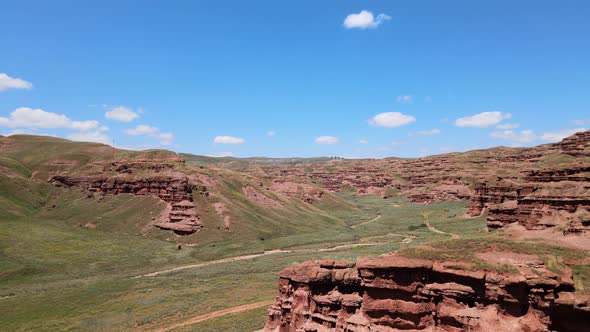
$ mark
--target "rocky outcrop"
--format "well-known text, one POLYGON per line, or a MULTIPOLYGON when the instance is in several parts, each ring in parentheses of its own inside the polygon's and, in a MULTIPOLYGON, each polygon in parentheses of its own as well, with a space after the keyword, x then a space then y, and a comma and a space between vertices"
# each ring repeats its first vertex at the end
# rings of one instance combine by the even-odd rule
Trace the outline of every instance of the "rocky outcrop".
MULTIPOLYGON (((242 163, 238 164, 239 170, 258 176, 264 176, 271 181, 294 182, 306 182, 329 192, 352 191, 358 194, 373 194, 385 197, 400 195, 419 203, 430 203, 469 199, 477 190, 476 184, 491 177, 499 176, 504 180, 525 183, 523 171, 537 169, 546 164, 570 164, 575 162, 575 158, 582 161, 590 155, 590 131, 584 131, 567 138, 560 143, 543 145, 537 147, 517 149, 500 147, 486 150, 476 150, 463 153, 456 153, 413 159, 350 160, 334 159, 321 161, 293 163, 252 163, 245 170, 242 163)), ((549 174, 530 174, 539 178, 533 182, 542 181, 542 177, 549 174)), ((551 174, 552 182, 558 179, 558 174, 551 174)), ((578 181, 582 180, 569 177, 569 181, 578 181)), ((564 178, 570 175, 563 174, 564 178)))
POLYGON ((201 186, 191 183, 187 177, 163 176, 152 176, 144 178, 135 178, 118 176, 110 177, 75 177, 58 175, 51 178, 50 182, 57 186, 72 187, 77 187, 89 192, 94 192, 113 195, 122 194, 145 195, 155 196, 168 203, 168 214, 165 220, 160 221, 154 226, 167 230, 171 230, 180 235, 192 234, 200 230, 203 226, 198 217, 192 196, 193 190, 203 189, 201 186))
POLYGON ((583 131, 566 138, 557 144, 562 153, 570 155, 576 157, 590 157, 590 131, 583 131))
POLYGON ((535 170, 527 172, 523 178, 528 182, 521 183, 505 180, 477 184, 469 205, 468 213, 473 216, 480 215, 485 208, 488 212, 487 223, 489 229, 500 228, 512 223, 517 222, 529 229, 543 229, 553 227, 561 227, 565 233, 580 233, 590 230, 590 218, 587 212, 590 208, 590 165, 582 164, 568 168, 535 170))
POLYGON ((157 160, 145 158, 138 158, 130 160, 122 160, 114 161, 103 166, 103 172, 109 172, 113 171, 118 173, 131 174, 135 172, 148 170, 157 173, 168 170, 171 170, 186 162, 183 159, 178 157, 169 157, 162 160, 157 160))
POLYGON ((549 271, 542 263, 534 261, 515 266, 518 272, 508 273, 474 270, 472 264, 457 262, 440 262, 407 258, 392 255, 388 256, 362 259, 358 264, 333 260, 309 262, 287 268, 280 272, 279 287, 280 294, 269 310, 265 331, 295 332, 330 331, 366 332, 373 331, 511 331, 587 331, 590 324, 590 309, 589 298, 575 293, 570 269, 560 274, 549 271))

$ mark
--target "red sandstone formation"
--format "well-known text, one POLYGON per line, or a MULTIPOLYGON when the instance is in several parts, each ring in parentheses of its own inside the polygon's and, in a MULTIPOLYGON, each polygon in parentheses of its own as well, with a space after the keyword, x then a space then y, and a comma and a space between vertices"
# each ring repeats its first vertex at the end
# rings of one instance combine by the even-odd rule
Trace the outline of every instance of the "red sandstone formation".
POLYGON ((307 262, 300 265, 287 268, 280 272, 279 290, 280 294, 269 310, 265 331, 292 332, 346 331, 350 332, 389 331, 483 331, 508 332, 524 331, 537 332, 553 330, 566 331, 588 331, 590 327, 590 297, 575 294, 570 270, 558 274, 550 271, 540 262, 533 259, 516 264, 517 273, 503 273, 473 270, 469 263, 427 261, 390 255, 383 257, 362 259, 358 264, 338 261, 325 261, 307 262))
POLYGON ((557 144, 562 153, 570 155, 576 157, 590 157, 590 149, 589 151, 590 143, 590 131, 583 131, 575 134, 563 140, 557 144))
POLYGON ((131 160, 120 160, 112 162, 104 166, 103 169, 105 172, 114 171, 118 173, 124 173, 131 174, 135 171, 142 170, 148 170, 153 171, 156 173, 167 170, 172 170, 180 164, 186 163, 183 159, 178 157, 169 157, 165 160, 159 160, 155 163, 153 159, 139 158, 131 160))
MULTIPOLYGON (((396 193, 419 203, 430 203, 455 200, 467 200, 477 191, 475 184, 488 178, 499 176, 506 181, 525 182, 529 181, 526 177, 537 177, 542 181, 543 174, 536 174, 523 175, 523 171, 539 170, 545 163, 563 159, 564 163, 571 164, 574 157, 583 166, 589 163, 584 158, 590 157, 590 130, 572 135, 559 143, 523 149, 500 148, 480 150, 414 159, 352 160, 334 160, 315 162, 264 164, 251 162, 245 171, 257 176, 262 176, 276 182, 306 182, 328 191, 335 192, 352 189, 358 194, 377 194, 385 197, 396 193)), ((588 181, 587 172, 584 178, 575 179, 570 176, 566 181, 588 181)), ((548 172, 559 172, 562 166, 547 169, 548 172)), ((560 181, 556 174, 552 174, 552 181, 560 181)), ((243 171, 243 163, 238 168, 243 171)))
POLYGON ((504 180, 496 181, 496 183, 480 183, 475 188, 475 193, 471 199, 468 213, 473 216, 481 214, 484 209, 488 209, 488 225, 490 229, 500 228, 515 222, 520 223, 528 229, 542 229, 552 227, 561 227, 565 233, 582 233, 590 230, 590 179, 590 163, 567 168, 535 170, 526 173, 524 177, 525 183, 504 180))
MULTIPOLYGON (((90 192, 98 192, 104 194, 120 194, 149 195, 157 197, 166 202, 170 205, 168 220, 154 225, 162 229, 171 230, 180 235, 191 234, 200 230, 203 226, 196 213, 195 206, 193 202, 192 192, 197 189, 202 188, 190 182, 187 177, 161 176, 155 176, 136 179, 128 177, 83 177, 53 176, 49 181, 55 185, 69 187, 77 187, 90 192)), ((123 168, 130 170, 132 168, 123 168)))

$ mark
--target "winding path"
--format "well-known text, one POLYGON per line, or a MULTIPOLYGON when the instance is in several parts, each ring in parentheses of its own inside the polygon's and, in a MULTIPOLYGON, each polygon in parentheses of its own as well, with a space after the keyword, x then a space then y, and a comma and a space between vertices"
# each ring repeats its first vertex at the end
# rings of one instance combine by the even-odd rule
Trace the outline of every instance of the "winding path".
POLYGON ((133 277, 135 279, 145 277, 154 277, 159 275, 171 273, 188 269, 203 267, 218 264, 235 262, 254 259, 260 257, 278 254, 297 253, 329 252, 358 247, 363 247, 380 245, 385 243, 379 242, 372 242, 370 243, 357 243, 340 245, 328 248, 310 249, 299 249, 287 250, 279 249, 262 252, 264 253, 245 255, 232 257, 211 261, 195 264, 186 265, 164 270, 154 272, 133 277))
POLYGON ((271 305, 275 301, 262 301, 238 306, 196 316, 193 317, 183 322, 178 323, 162 328, 156 330, 154 331, 161 332, 165 332, 199 323, 212 319, 221 317, 227 315, 233 314, 258 308, 271 305))
POLYGON ((355 228, 357 227, 366 225, 376 221, 380 219, 381 217, 381 215, 378 215, 377 217, 369 221, 365 222, 355 225, 351 226, 351 228, 355 228))
POLYGON ((445 235, 449 235, 454 239, 458 239, 461 237, 457 234, 445 232, 435 228, 435 227, 430 224, 428 215, 424 215, 424 222, 430 231, 440 234, 445 235))

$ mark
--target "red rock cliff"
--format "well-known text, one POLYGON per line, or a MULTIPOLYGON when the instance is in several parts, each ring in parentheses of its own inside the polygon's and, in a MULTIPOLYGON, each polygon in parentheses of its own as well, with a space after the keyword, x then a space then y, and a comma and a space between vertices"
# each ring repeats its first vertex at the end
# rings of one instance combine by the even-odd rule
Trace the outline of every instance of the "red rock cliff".
MULTIPOLYGON (((187 177, 177 176, 154 175, 142 178, 135 178, 123 175, 124 176, 103 177, 99 176, 77 177, 63 176, 53 176, 49 181, 55 185, 69 187, 77 187, 90 192, 96 192, 104 194, 123 194, 146 195, 155 196, 168 203, 168 213, 167 220, 160 221, 154 225, 160 229, 171 230, 180 235, 190 234, 199 231, 203 226, 197 214, 192 195, 193 190, 201 188, 202 187, 191 183, 187 177)), ((121 169, 126 173, 129 167, 125 167, 121 169)))
POLYGON ((336 261, 323 261, 309 262, 287 268, 280 272, 279 289, 280 294, 269 310, 265 331, 293 332, 298 331, 347 331, 352 332, 385 331, 510 331, 588 331, 590 327, 590 299, 575 294, 570 270, 560 275, 549 271, 539 262, 530 262, 518 267, 518 273, 507 274, 485 271, 473 271, 468 263, 445 263, 391 256, 363 259, 358 264, 336 261))
POLYGON ((525 183, 503 180, 493 183, 480 183, 475 188, 475 193, 471 198, 468 213, 473 216, 479 215, 484 209, 488 210, 487 224, 490 229, 500 228, 515 222, 520 223, 528 229, 543 229, 553 227, 561 227, 565 232, 578 233, 590 230, 590 170, 590 164, 583 163, 569 168, 536 170, 525 173, 525 183))

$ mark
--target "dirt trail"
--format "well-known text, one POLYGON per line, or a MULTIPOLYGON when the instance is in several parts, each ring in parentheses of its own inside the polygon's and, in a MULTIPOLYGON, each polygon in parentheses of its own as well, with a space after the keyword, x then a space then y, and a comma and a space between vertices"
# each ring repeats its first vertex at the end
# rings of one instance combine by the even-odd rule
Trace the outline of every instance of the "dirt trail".
POLYGON ((293 250, 283 250, 279 249, 275 250, 266 251, 262 253, 258 254, 254 254, 232 257, 211 261, 201 263, 182 266, 165 270, 157 271, 152 273, 141 275, 135 276, 134 278, 148 277, 152 277, 163 274, 180 271, 182 270, 213 265, 217 264, 235 262, 237 261, 248 260, 264 256, 276 254, 281 253, 289 253, 293 250))
POLYGON ((246 260, 250 260, 256 258, 270 255, 292 253, 304 253, 327 252, 359 247, 374 246, 384 244, 379 242, 372 242, 368 243, 360 243, 346 244, 327 248, 311 249, 301 249, 285 250, 279 249, 267 251, 259 254, 254 254, 231 257, 217 260, 200 263, 196 264, 186 265, 164 270, 154 272, 133 277, 135 279, 145 277, 153 277, 164 274, 195 268, 208 266, 217 264, 228 263, 246 260))
POLYGON ((449 235, 454 239, 459 239, 460 237, 458 234, 450 233, 439 230, 430 224, 428 215, 423 215, 425 224, 428 228, 431 231, 436 233, 445 235, 449 235))
POLYGON ((213 312, 196 316, 193 317, 183 322, 177 323, 167 327, 161 328, 154 331, 161 332, 165 332, 184 327, 203 322, 211 319, 218 318, 223 316, 237 313, 254 309, 270 305, 274 303, 274 299, 273 301, 264 301, 247 304, 234 307, 213 312))
POLYGON ((380 219, 381 217, 381 215, 378 215, 377 217, 369 221, 365 222, 355 225, 351 226, 351 228, 355 228, 357 227, 366 225, 376 221, 380 219))

